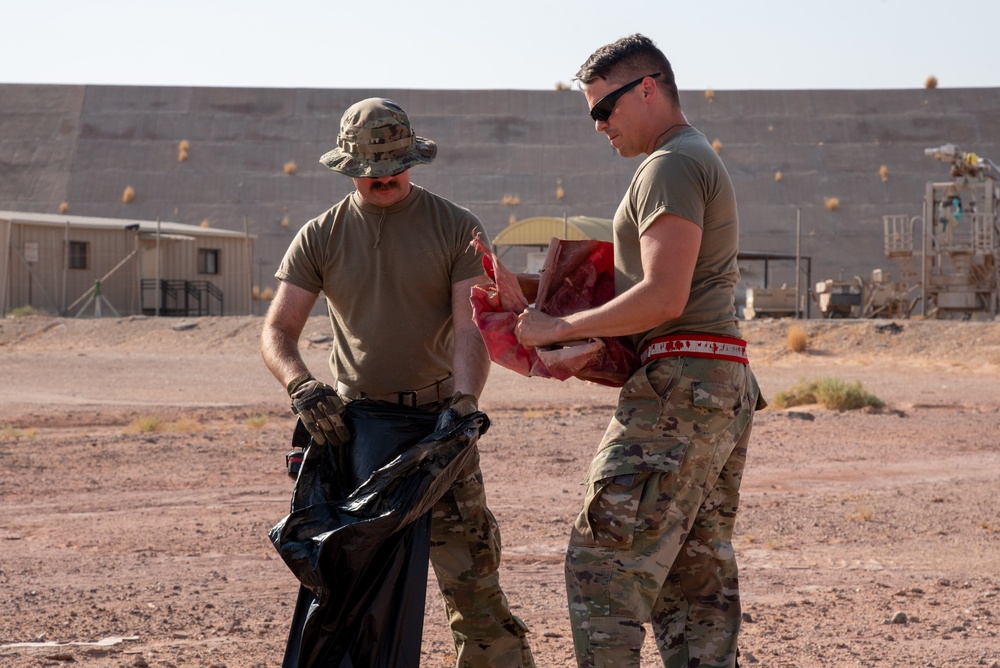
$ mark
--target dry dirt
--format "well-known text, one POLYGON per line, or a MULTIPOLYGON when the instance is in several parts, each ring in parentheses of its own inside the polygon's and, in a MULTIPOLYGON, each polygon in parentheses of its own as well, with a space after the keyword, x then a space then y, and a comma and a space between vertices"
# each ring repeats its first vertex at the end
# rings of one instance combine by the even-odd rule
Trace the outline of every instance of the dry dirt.
MULTIPOLYGON (((267 373, 257 351, 260 318, 75 320, 33 316, 0 323, 0 667, 54 666, 272 667, 279 666, 297 587, 265 534, 286 513, 290 485, 282 467, 293 424, 282 389, 267 373)), ((736 537, 744 594, 743 666, 1000 666, 1000 323, 907 321, 811 321, 799 324, 809 333, 809 348, 800 354, 787 350, 788 321, 760 321, 745 324, 753 367, 767 396, 807 378, 834 377, 854 383, 888 402, 887 410, 838 412, 816 406, 759 412, 751 446, 736 537)), ((527 622, 539 668, 573 666, 569 622, 565 611, 562 558, 569 528, 582 500, 581 480, 615 402, 616 390, 586 383, 524 378, 495 366, 481 404, 494 423, 480 444, 490 503, 503 529, 505 552, 502 581, 516 612, 527 622)), ((448 666, 453 656, 434 583, 428 595, 423 666, 448 666)), ((325 319, 314 317, 306 331, 311 341, 306 354, 314 370, 325 372, 325 319)), ((659 665, 649 639, 643 665, 659 665)))

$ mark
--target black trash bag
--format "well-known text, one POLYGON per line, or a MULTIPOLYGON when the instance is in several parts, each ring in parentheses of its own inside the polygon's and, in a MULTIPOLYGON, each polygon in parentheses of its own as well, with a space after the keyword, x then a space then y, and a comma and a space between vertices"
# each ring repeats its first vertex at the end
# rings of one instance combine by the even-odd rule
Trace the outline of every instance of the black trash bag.
MULTIPOLYGON (((479 437, 489 428, 489 418, 482 412, 473 413, 445 431, 433 432, 438 414, 367 401, 349 403, 344 419, 354 435, 349 446, 308 446, 293 493, 290 513, 268 533, 285 563, 301 583, 282 668, 397 668, 419 665, 429 554, 430 510, 458 478, 469 461, 479 437)), ((308 441, 300 422, 292 443, 308 441)))

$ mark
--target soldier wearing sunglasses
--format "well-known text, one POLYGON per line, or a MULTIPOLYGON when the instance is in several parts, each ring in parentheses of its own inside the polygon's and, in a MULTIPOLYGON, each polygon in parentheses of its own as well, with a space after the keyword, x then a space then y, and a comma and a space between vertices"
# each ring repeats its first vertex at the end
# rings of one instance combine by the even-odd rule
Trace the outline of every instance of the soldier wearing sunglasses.
POLYGON ((583 508, 573 527, 566 558, 568 600, 578 664, 587 668, 638 666, 646 621, 651 624, 664 666, 734 667, 741 616, 737 568, 731 539, 754 411, 766 405, 749 365, 734 306, 734 292, 737 281, 738 219, 735 193, 727 171, 705 136, 689 124, 682 110, 671 64, 651 40, 637 33, 596 50, 577 72, 595 126, 623 158, 645 155, 614 217, 616 297, 599 307, 556 319, 529 307, 519 317, 518 338, 524 346, 539 346, 594 337, 630 336, 643 364, 623 386, 618 406, 592 463, 583 508))

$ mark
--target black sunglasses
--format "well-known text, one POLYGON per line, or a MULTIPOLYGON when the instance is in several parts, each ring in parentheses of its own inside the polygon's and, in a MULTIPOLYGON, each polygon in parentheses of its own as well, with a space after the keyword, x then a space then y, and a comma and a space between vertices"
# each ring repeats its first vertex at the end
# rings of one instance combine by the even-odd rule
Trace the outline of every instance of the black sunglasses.
POLYGON ((660 73, 654 73, 654 74, 643 76, 619 88, 605 96, 594 105, 590 110, 590 116, 595 121, 608 121, 615 108, 617 100, 623 95, 642 82, 647 76, 653 78, 659 77, 660 73))

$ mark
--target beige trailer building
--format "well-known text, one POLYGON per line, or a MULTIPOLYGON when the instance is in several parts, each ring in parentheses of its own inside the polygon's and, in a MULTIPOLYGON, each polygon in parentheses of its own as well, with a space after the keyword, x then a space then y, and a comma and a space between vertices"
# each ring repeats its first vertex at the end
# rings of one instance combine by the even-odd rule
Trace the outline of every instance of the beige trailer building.
POLYGON ((240 232, 166 222, 0 211, 0 317, 20 307, 30 307, 53 315, 91 317, 132 315, 137 314, 169 316, 250 315, 253 307, 252 280, 253 236, 240 232))

